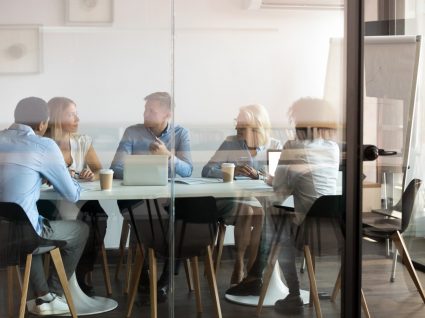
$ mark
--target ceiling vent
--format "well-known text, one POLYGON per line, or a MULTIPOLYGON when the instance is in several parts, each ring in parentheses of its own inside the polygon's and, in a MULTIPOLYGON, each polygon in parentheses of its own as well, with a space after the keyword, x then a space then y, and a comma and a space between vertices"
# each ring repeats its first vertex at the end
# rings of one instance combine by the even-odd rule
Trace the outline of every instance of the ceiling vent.
POLYGON ((245 8, 254 10, 257 9, 343 9, 344 5, 344 0, 245 0, 245 8))

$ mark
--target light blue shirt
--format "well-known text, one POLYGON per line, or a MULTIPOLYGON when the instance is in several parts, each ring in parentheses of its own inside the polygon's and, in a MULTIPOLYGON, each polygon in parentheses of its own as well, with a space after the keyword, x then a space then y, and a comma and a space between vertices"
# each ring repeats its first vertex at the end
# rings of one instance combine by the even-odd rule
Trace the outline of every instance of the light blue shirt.
MULTIPOLYGON (((120 142, 113 160, 111 166, 114 171, 114 178, 119 179, 123 179, 123 169, 124 157, 128 155, 145 154, 150 154, 149 148, 151 143, 155 141, 155 139, 152 132, 142 124, 137 124, 127 128, 120 142)), ((178 125, 174 127, 174 133, 169 124, 162 134, 158 137, 166 146, 169 151, 171 151, 171 145, 173 134, 175 134, 175 155, 174 157, 175 173, 182 177, 187 177, 191 176, 193 168, 190 150, 190 139, 188 130, 178 125)), ((169 164, 168 174, 171 178, 171 170, 169 164)))
POLYGON ((69 201, 74 202, 78 201, 80 196, 80 187, 77 181, 71 178, 59 148, 53 140, 36 135, 31 127, 19 124, 12 124, 11 127, 0 132, 0 201, 5 202, 13 202, 19 204, 26 213, 37 233, 40 235, 42 230, 42 218, 39 214, 37 209, 36 204, 40 196, 40 190, 42 183, 42 179, 46 179, 52 184, 56 191, 69 201))
POLYGON ((320 139, 302 141, 298 140, 288 141, 285 145, 282 151, 278 167, 276 169, 273 184, 274 190, 286 197, 293 194, 295 211, 300 213, 296 218, 299 225, 316 199, 324 195, 335 195, 337 190, 337 183, 339 167, 340 153, 338 145, 334 141, 320 139))

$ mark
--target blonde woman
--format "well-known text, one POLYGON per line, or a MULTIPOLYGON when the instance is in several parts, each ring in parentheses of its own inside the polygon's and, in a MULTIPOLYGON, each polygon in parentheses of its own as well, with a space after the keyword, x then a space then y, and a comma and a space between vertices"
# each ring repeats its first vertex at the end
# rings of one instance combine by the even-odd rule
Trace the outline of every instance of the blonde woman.
MULTIPOLYGON (((259 179, 267 162, 267 149, 282 149, 281 142, 270 137, 270 122, 268 113, 264 106, 256 104, 241 107, 236 120, 236 135, 228 136, 201 172, 203 177, 222 178, 221 164, 226 162, 235 163, 235 178, 259 179)), ((235 227, 235 236, 236 258, 230 284, 234 285, 239 283, 244 277, 244 264, 245 252, 249 248, 249 258, 247 266, 248 271, 255 261, 260 240, 264 216, 264 212, 261 204, 256 198, 250 197, 228 198, 216 200, 219 212, 226 223, 233 223, 235 227)))
MULTIPOLYGON (((54 97, 48 103, 50 115, 50 121, 46 136, 52 138, 58 144, 71 175, 73 177, 80 181, 93 181, 99 178, 99 171, 102 167, 97 155, 92 144, 92 138, 78 133, 79 119, 75 102, 68 98, 64 97, 54 97)), ((88 295, 93 293, 92 286, 87 285, 85 281, 85 277, 88 272, 93 270, 93 266, 106 231, 106 220, 107 216, 105 212, 98 201, 78 202, 80 213, 77 217, 90 224, 90 232, 87 244, 76 270, 76 274, 79 285, 88 295), (100 217, 103 218, 104 222, 97 222, 100 217), (102 224, 102 228, 98 227, 102 224)))

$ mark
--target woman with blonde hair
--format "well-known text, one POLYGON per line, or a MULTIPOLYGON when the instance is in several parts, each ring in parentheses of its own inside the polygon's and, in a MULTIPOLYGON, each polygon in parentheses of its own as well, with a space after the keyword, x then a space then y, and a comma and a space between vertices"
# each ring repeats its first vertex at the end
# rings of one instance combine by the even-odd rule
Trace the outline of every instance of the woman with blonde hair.
MULTIPOLYGON (((54 97, 48 103, 50 118, 49 126, 45 136, 52 138, 58 145, 63 155, 66 164, 72 177, 82 181, 91 181, 98 180, 99 176, 99 171, 102 167, 93 146, 92 137, 78 133, 79 119, 76 107, 76 103, 70 99, 65 97, 54 97)), ((90 228, 90 234, 83 254, 76 269, 76 276, 79 284, 83 291, 89 294, 93 293, 92 286, 87 285, 85 279, 87 273, 93 270, 94 263, 106 232, 106 223, 107 215, 96 199, 78 203, 79 213, 78 217, 89 224, 90 228), (98 222, 101 217, 105 222, 98 222)))
MULTIPOLYGON (((222 178, 221 163, 235 163, 235 178, 259 179, 267 163, 267 149, 282 149, 281 142, 270 137, 270 122, 268 113, 264 106, 256 104, 241 107, 236 120, 236 135, 228 136, 202 170, 202 177, 222 178)), ((249 259, 246 267, 248 271, 255 261, 260 240, 264 216, 264 212, 261 204, 255 197, 244 197, 240 198, 226 198, 217 200, 217 206, 222 219, 227 223, 235 224, 235 236, 236 258, 230 284, 235 285, 241 282, 244 277, 244 259, 246 250, 249 249, 249 259)))

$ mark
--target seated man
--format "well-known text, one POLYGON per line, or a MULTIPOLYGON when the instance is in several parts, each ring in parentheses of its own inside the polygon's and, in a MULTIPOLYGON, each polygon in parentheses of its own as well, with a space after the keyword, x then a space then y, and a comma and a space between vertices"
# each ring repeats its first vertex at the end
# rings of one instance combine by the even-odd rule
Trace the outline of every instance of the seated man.
MULTIPOLYGON (((61 153, 56 143, 51 139, 42 137, 46 130, 49 119, 47 104, 44 100, 34 97, 22 99, 17 105, 14 114, 16 122, 7 129, 0 132, 0 201, 5 202, 13 202, 19 204, 27 214, 35 230, 41 237, 54 240, 63 240, 68 242, 61 250, 64 265, 67 277, 71 277, 79 260, 87 240, 88 232, 87 225, 79 221, 48 221, 41 216, 37 210, 36 203, 40 195, 40 189, 43 182, 50 184, 68 201, 75 202, 79 200, 80 194, 80 188, 77 182, 71 178, 61 153)), ((41 255, 34 255, 30 275, 30 285, 37 299, 28 302, 29 311, 38 315, 52 315, 70 313, 66 301, 62 296, 62 289, 56 272, 52 271, 50 278, 46 280, 41 255)))
MULTIPOLYGON (((144 123, 130 126, 126 129, 117 149, 116 153, 112 162, 111 167, 114 171, 114 178, 119 179, 123 179, 124 161, 125 156, 140 154, 166 155, 171 159, 173 137, 175 142, 174 173, 182 177, 187 177, 191 176, 193 168, 190 150, 190 140, 188 130, 178 125, 173 126, 169 123, 172 113, 172 103, 171 96, 166 92, 155 92, 145 97, 144 123)), ((169 275, 169 267, 165 265, 161 276, 158 282, 158 301, 162 302, 167 299, 169 275)), ((118 205, 121 212, 130 206, 135 205, 141 201, 129 200, 131 201, 118 201, 118 205)), ((147 277, 147 268, 144 268, 142 280, 142 283, 148 282, 147 277)), ((169 159, 168 176, 172 177, 171 161, 169 159)))

